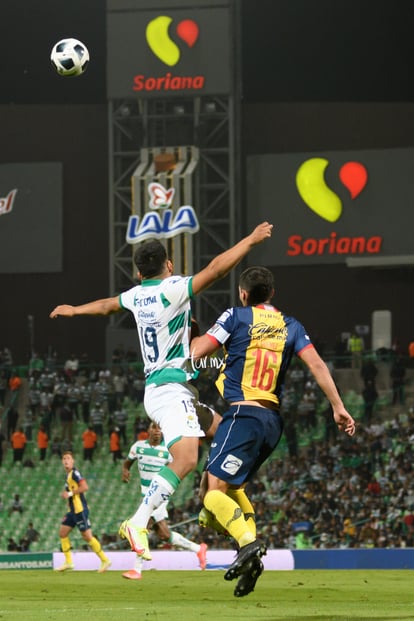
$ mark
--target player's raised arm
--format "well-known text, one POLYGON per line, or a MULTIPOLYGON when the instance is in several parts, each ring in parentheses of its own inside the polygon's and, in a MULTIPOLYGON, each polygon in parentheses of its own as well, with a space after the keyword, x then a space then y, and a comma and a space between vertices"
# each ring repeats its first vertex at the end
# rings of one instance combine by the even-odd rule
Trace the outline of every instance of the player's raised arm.
POLYGON ((120 311, 122 308, 120 304, 118 296, 109 298, 101 299, 80 305, 75 306, 63 304, 58 306, 50 313, 49 317, 53 319, 60 317, 71 317, 83 315, 106 315, 120 311))
POLYGON ((250 251, 255 246, 263 242, 266 238, 271 237, 273 225, 267 222, 263 222, 254 229, 248 236, 244 238, 231 248, 217 256, 203 269, 193 277, 192 284, 193 293, 196 294, 211 286, 214 282, 222 278, 242 260, 250 251))
POLYGON ((334 419, 339 429, 351 436, 355 434, 355 422, 352 416, 347 412, 333 380, 330 372, 326 364, 322 359, 314 348, 310 347, 305 349, 299 354, 301 359, 305 362, 318 384, 326 396, 332 406, 334 419))

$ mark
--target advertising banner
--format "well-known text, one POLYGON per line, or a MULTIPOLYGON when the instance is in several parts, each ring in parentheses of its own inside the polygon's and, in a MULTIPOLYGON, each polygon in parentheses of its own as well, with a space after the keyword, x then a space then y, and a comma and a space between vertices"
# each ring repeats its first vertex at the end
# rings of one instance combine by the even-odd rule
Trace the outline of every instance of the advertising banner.
POLYGON ((272 266, 284 266, 344 263, 351 258, 364 258, 377 259, 393 257, 414 255, 411 229, 412 207, 414 192, 414 149, 400 149, 345 151, 328 151, 321 153, 301 153, 254 155, 247 159, 247 211, 250 229, 262 220, 268 220, 276 226, 271 244, 264 244, 255 250, 250 260, 272 266))
POLYGON ((228 94, 230 90, 230 27, 229 10, 225 7, 198 8, 196 2, 194 7, 176 9, 168 8, 153 10, 126 9, 108 10, 107 21, 107 90, 109 99, 132 97, 155 97, 182 95, 228 94))
POLYGON ((53 569, 53 553, 5 553, 0 555, 0 569, 7 570, 15 569, 18 570, 27 569, 31 570, 36 569, 53 569))

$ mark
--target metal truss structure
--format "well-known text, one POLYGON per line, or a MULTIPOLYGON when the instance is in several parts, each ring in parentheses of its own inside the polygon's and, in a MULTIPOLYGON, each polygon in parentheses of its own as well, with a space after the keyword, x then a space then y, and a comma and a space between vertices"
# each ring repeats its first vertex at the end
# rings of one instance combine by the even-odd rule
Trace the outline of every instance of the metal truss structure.
MULTIPOLYGON (((109 102, 110 208, 110 296, 131 287, 134 283, 133 246, 126 241, 126 231, 133 204, 133 195, 131 181, 136 171, 142 169, 143 153, 154 151, 159 152, 177 145, 183 146, 197 154, 197 160, 192 167, 192 194, 193 206, 199 220, 200 230, 195 236, 192 244, 183 245, 184 257, 179 261, 180 271, 196 272, 205 265, 216 255, 233 245, 240 236, 243 225, 240 212, 236 209, 240 202, 238 181, 240 173, 240 155, 238 123, 238 97, 230 96, 199 96, 113 100, 109 102)), ((196 299, 194 312, 203 330, 226 308, 235 304, 236 292, 236 276, 234 272, 196 299)), ((132 328, 130 313, 123 313, 111 318, 113 328, 132 328)))

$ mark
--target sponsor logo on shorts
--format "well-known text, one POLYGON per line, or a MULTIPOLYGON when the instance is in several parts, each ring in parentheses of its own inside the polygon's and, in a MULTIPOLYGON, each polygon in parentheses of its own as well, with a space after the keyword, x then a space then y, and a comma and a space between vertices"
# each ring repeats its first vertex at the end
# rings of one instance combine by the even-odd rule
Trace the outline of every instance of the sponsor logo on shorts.
POLYGON ((225 458, 225 459, 220 468, 228 474, 233 475, 235 475, 243 464, 243 461, 236 457, 230 454, 225 458))

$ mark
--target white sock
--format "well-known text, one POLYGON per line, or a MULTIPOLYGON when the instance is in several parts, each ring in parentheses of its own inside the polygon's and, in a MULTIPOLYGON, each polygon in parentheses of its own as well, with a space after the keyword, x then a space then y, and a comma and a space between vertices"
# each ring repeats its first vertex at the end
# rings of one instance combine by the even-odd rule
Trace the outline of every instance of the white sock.
POLYGON ((160 504, 168 500, 176 488, 168 481, 160 475, 160 471, 152 480, 150 486, 139 507, 135 514, 130 519, 131 523, 138 528, 146 528, 150 518, 155 509, 157 509, 160 504))
POLYGON ((190 550, 196 553, 200 550, 200 545, 195 543, 184 537, 180 534, 171 530, 170 537, 170 543, 175 546, 180 547, 184 549, 190 550))
POLYGON ((140 556, 136 555, 134 570, 139 573, 143 572, 142 571, 143 563, 143 558, 140 556))

